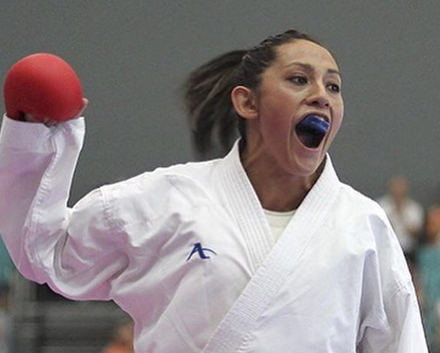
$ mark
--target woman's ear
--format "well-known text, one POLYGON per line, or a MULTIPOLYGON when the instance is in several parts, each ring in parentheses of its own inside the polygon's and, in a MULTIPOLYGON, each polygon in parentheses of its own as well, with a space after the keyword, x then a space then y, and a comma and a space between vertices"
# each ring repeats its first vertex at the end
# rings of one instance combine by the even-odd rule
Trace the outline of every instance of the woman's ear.
POLYGON ((236 86, 231 93, 231 97, 232 103, 237 114, 241 117, 247 119, 256 119, 258 116, 258 111, 254 92, 250 89, 244 86, 236 86))

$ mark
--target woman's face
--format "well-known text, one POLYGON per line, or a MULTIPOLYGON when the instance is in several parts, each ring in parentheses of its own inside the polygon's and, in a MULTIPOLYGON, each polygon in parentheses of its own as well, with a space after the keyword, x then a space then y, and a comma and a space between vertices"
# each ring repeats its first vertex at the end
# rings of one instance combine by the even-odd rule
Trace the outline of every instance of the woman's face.
POLYGON ((324 159, 325 155, 341 125, 343 117, 343 101, 341 93, 341 77, 335 60, 328 50, 312 42, 305 40, 296 40, 278 47, 276 59, 262 74, 260 85, 256 92, 256 99, 257 119, 250 121, 251 125, 248 131, 248 137, 259 150, 263 149, 263 154, 274 160, 281 167, 284 172, 301 176, 310 176, 314 174, 324 159), (329 126, 328 131, 316 147, 312 147, 309 142, 313 137, 299 131, 296 126, 307 116, 312 114, 328 122, 329 126))

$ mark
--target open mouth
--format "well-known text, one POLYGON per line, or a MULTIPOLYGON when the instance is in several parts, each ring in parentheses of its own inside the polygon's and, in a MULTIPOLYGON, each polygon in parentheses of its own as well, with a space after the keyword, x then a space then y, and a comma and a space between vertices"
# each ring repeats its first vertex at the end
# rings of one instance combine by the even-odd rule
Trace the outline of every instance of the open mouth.
POLYGON ((309 148, 317 148, 320 144, 329 130, 330 124, 323 118, 319 116, 315 115, 308 115, 299 123, 297 125, 295 129, 297 135, 299 139, 303 145, 309 148))

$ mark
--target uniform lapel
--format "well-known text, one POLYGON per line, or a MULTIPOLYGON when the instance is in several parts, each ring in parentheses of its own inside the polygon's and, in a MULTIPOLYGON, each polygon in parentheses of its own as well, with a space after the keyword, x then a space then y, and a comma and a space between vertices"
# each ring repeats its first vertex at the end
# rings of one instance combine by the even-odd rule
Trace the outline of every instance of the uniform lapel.
POLYGON ((328 155, 326 165, 322 174, 299 208, 278 242, 273 247, 269 239, 270 230, 259 201, 248 180, 239 160, 238 151, 234 151, 237 153, 228 155, 225 160, 223 174, 226 195, 230 200, 231 206, 246 240, 250 246, 256 247, 252 251, 256 271, 246 287, 220 324, 204 349, 202 353, 227 353, 236 352, 245 340, 247 335, 255 329, 256 321, 283 284, 290 273, 301 258, 304 251, 313 239, 317 231, 326 221, 339 190, 340 184, 328 155))
POLYGON ((225 158, 220 166, 218 175, 219 183, 222 187, 223 193, 225 197, 225 201, 231 211, 231 217, 234 219, 240 230, 248 249, 252 267, 253 275, 265 259, 273 246, 273 237, 268 223, 258 198, 252 186, 240 161, 238 140, 232 150, 225 158))

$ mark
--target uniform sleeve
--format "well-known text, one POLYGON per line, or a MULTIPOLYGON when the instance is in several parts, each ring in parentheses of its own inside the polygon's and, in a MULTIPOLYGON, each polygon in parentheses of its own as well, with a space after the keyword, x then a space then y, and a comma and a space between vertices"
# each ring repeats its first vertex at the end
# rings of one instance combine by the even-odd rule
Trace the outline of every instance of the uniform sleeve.
POLYGON ((72 209, 67 207, 67 202, 74 172, 83 143, 85 128, 84 120, 80 118, 49 128, 42 124, 20 122, 9 119, 4 116, 0 137, 0 233, 17 268, 28 279, 41 283, 48 283, 53 290, 71 299, 98 300, 109 300, 112 279, 125 268, 127 261, 123 253, 120 239, 107 214, 104 195, 99 189, 89 194, 72 209))
POLYGON ((418 305, 413 288, 412 283, 408 283, 384 301, 384 309, 387 314, 383 317, 376 317, 376 323, 365 327, 362 340, 358 347, 358 353, 428 353, 427 345, 425 335, 423 329, 418 305))
POLYGON ((361 312, 358 353, 428 353, 427 345, 415 290, 404 256, 397 239, 385 215, 381 213, 379 217, 373 217, 370 221, 371 231, 375 239, 376 249, 370 253, 365 263, 363 296, 361 306, 361 312))

